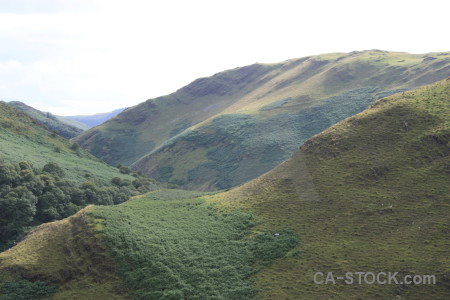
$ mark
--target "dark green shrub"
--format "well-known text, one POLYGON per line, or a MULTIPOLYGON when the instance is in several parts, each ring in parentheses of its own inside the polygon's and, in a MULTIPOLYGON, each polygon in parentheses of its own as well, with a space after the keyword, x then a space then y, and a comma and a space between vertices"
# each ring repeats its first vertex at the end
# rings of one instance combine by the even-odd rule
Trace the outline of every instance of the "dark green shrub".
POLYGON ((77 152, 78 150, 79 152, 80 146, 76 143, 74 141, 70 147, 70 149, 77 152))
POLYGON ((27 300, 38 299, 50 296, 56 292, 57 287, 48 285, 43 282, 39 281, 33 282, 27 280, 21 279, 16 281, 10 282, 0 282, 0 300, 27 300))
POLYGON ((129 167, 125 166, 120 166, 119 171, 121 172, 119 173, 125 174, 129 174, 131 173, 131 169, 129 167))
POLYGON ((64 176, 64 172, 58 164, 54 162, 50 162, 45 165, 44 166, 42 170, 43 170, 43 172, 49 173, 57 176, 62 177, 64 176))

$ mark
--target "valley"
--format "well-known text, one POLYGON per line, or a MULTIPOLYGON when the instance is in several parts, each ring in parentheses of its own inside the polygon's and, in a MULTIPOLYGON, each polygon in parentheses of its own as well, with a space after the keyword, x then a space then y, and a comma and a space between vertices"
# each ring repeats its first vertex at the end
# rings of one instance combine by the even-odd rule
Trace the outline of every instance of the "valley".
POLYGON ((49 113, 43 113, 22 103, 0 102, 0 261, 0 300, 33 299, 332 299, 447 299, 450 291, 449 219, 450 207, 450 52, 415 54, 371 50, 317 55, 271 64, 255 64, 218 73, 210 77, 198 79, 172 94, 156 98, 115 113, 103 123, 70 136, 63 137, 71 127, 49 113), (350 272, 397 272, 401 275, 436 275, 436 284, 316 284, 313 279, 317 272, 341 275, 350 272))
POLYGON ((125 111, 114 118, 76 137, 75 141, 94 155, 112 165, 123 164, 160 181, 176 185, 184 189, 211 191, 235 187, 263 174, 287 159, 309 138, 321 132, 330 126, 365 109, 376 100, 394 93, 403 91, 444 79, 448 76, 450 68, 449 52, 415 55, 403 53, 372 50, 347 53, 334 53, 289 60, 274 64, 257 64, 218 73, 211 77, 198 79, 172 94, 147 101, 125 111))

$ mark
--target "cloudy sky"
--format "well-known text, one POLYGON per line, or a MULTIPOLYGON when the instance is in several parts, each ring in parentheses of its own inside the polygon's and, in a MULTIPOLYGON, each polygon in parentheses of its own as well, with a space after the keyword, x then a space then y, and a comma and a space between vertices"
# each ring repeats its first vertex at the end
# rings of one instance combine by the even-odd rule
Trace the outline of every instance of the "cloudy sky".
POLYGON ((271 1, 235 0, 219 1, 213 0, 165 1, 141 0, 0 0, 0 100, 9 101, 18 100, 42 110, 62 115, 87 114, 110 111, 117 108, 131 106, 151 98, 171 93, 199 77, 209 76, 223 70, 259 62, 266 63, 323 53, 373 49, 419 53, 450 51, 450 40, 448 36, 448 14, 450 7, 447 0, 408 1, 400 0, 357 1, 349 0, 271 1))

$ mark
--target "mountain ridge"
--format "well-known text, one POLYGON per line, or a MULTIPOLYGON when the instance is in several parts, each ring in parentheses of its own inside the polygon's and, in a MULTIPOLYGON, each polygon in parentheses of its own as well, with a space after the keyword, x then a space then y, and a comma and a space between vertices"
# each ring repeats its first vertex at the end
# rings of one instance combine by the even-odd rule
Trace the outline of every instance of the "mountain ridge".
POLYGON ((198 79, 170 95, 149 100, 120 114, 113 120, 83 134, 75 140, 95 155, 114 165, 119 163, 131 165, 133 169, 160 180, 179 185, 183 188, 212 190, 229 188, 254 178, 271 169, 291 155, 306 139, 339 121, 363 110, 373 101, 395 92, 399 92, 445 78, 450 72, 450 52, 415 54, 371 50, 346 53, 332 53, 290 60, 274 64, 257 64, 218 73, 210 77, 198 79), (272 153, 273 160, 265 158, 264 153, 272 153), (225 144, 230 154, 221 153, 225 144), (255 161, 245 163, 249 157, 255 161), (268 133, 280 131, 276 135, 268 133))

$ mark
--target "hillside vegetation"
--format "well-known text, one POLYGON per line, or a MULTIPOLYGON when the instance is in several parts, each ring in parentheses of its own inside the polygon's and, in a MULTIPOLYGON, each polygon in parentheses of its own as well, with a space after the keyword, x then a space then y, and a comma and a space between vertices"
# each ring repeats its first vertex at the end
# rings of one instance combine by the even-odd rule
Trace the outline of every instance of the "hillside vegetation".
POLYGON ((65 139, 54 133, 48 131, 44 125, 27 115, 0 101, 0 250, 4 250, 20 240, 27 231, 42 223, 64 218, 73 214, 88 204, 96 204, 109 205, 124 202, 130 197, 156 188, 155 182, 135 174, 131 176, 129 168, 123 166, 119 169, 108 166, 82 149, 76 144, 65 139))
POLYGON ((359 52, 326 54, 290 60, 276 64, 256 64, 219 73, 211 77, 199 79, 170 95, 150 100, 128 109, 109 121, 76 137, 77 142, 96 156, 113 165, 122 163, 162 181, 172 183, 188 189, 213 190, 224 189, 239 185, 268 171, 291 156, 305 140, 341 120, 365 109, 375 100, 445 78, 450 73, 450 52, 415 55, 374 50, 359 52))
POLYGON ((448 299, 450 259, 448 254, 450 195, 450 84, 449 79, 434 84, 384 98, 363 112, 347 119, 308 140, 289 160, 262 176, 230 191, 214 194, 169 190, 154 191, 116 206, 90 207, 71 218, 41 226, 15 247, 0 254, 0 274, 11 287, 15 275, 30 282, 43 281, 48 288, 57 287, 51 299, 233 299, 448 299), (359 271, 366 272, 399 272, 399 276, 435 274, 437 278, 437 285, 330 284, 321 286, 313 282, 315 272, 332 272, 337 276, 359 271))
POLYGON ((299 237, 298 256, 285 257, 257 274, 259 285, 262 289, 256 299, 447 299, 450 286, 448 279, 450 267, 450 257, 448 253, 450 201, 450 78, 435 84, 385 98, 375 103, 371 108, 336 125, 307 141, 293 157, 267 174, 236 189, 212 197, 211 202, 220 201, 223 210, 245 209, 263 219, 260 229, 292 228, 299 237), (346 272, 399 272, 399 279, 406 274, 419 275, 436 275, 437 285, 378 285, 359 284, 347 285, 342 280, 336 284, 321 285, 313 284, 314 272, 333 272, 335 276, 344 276, 346 272))
POLYGON ((0 157, 4 162, 17 164, 23 161, 28 161, 37 168, 41 168, 50 161, 58 164, 62 169, 68 179, 81 181, 91 177, 106 182, 110 182, 111 178, 117 176, 130 179, 133 178, 120 173, 118 169, 107 165, 81 148, 75 143, 71 142, 64 138, 47 130, 42 124, 3 102, 0 102, 0 138, 1 144, 0 157))
POLYGON ((48 130, 57 132, 61 136, 70 139, 82 133, 85 130, 71 124, 67 124, 65 121, 54 115, 48 112, 46 113, 33 108, 21 102, 15 101, 6 103, 9 105, 23 112, 35 120, 44 125, 48 128, 48 130))

